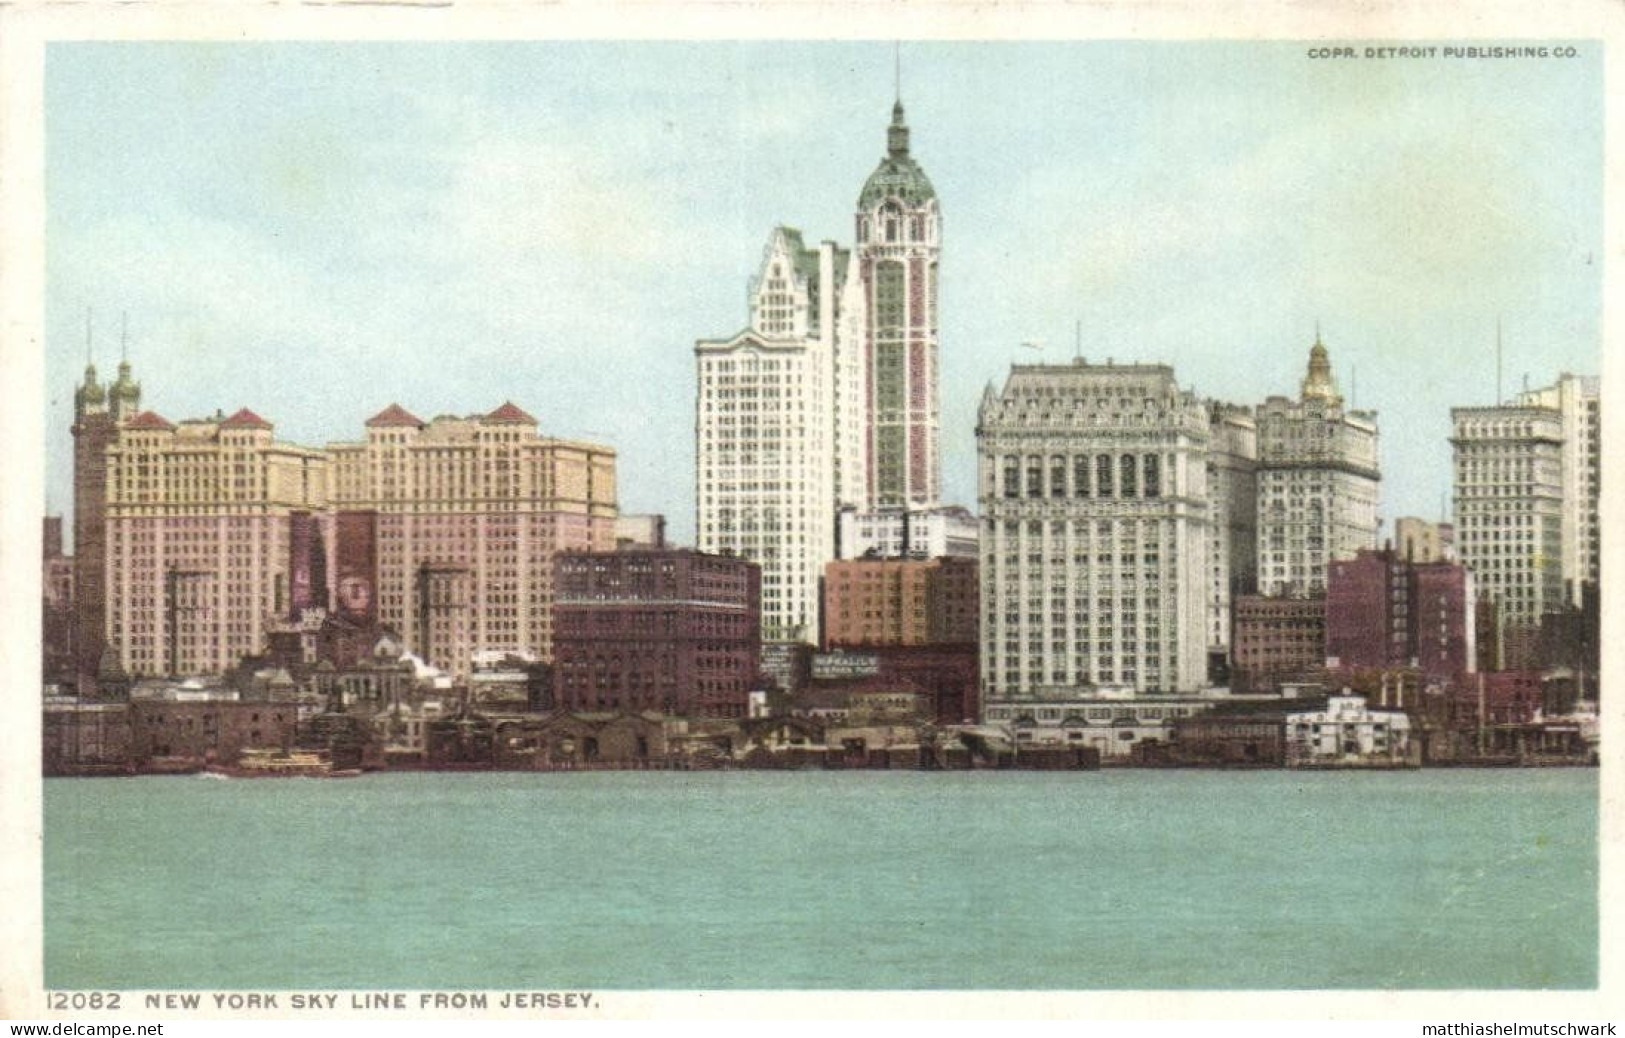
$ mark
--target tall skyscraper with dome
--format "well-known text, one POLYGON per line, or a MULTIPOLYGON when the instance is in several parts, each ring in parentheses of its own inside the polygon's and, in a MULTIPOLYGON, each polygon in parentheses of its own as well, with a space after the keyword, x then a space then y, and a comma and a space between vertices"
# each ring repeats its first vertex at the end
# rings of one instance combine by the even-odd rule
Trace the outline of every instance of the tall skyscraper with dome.
POLYGON ((857 258, 868 320, 862 355, 868 375, 867 428, 868 508, 907 509, 937 505, 941 488, 938 341, 938 286, 942 220, 936 193, 929 177, 910 153, 910 135, 900 98, 894 105, 887 135, 887 153, 865 183, 856 205, 857 258))
POLYGON ((762 566, 762 628, 766 639, 816 643, 820 640, 819 585, 825 564, 839 556, 837 515, 843 510, 867 514, 931 508, 940 496, 937 283, 941 225, 936 190, 911 153, 901 100, 894 104, 883 158, 864 184, 855 209, 856 248, 848 250, 826 240, 813 248, 793 226, 773 228, 751 286, 748 324, 733 336, 696 341, 696 542, 701 551, 733 553, 762 566))

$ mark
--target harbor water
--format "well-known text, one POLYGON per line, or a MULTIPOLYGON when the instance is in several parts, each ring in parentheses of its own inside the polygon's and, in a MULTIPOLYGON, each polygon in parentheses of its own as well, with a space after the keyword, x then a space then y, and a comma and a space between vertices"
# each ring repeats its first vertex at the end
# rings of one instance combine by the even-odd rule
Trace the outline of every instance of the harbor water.
POLYGON ((45 980, 51 989, 1046 989, 1589 988, 1598 981, 1597 772, 1590 768, 1329 773, 1112 770, 1092 773, 876 772, 379 773, 349 780, 170 777, 47 780, 45 791, 45 980))

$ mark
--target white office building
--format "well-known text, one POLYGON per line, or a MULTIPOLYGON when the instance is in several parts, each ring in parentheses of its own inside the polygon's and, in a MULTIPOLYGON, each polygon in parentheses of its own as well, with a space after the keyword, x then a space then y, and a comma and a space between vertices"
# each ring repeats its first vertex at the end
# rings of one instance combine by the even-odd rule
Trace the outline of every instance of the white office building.
POLYGON ((1079 686, 1108 686, 1144 692, 1194 691, 1206 684, 1209 513, 1207 455, 1210 432, 1208 408, 1192 393, 1180 388, 1166 365, 1090 365, 1081 359, 1069 365, 1016 365, 998 393, 990 384, 981 403, 977 430, 981 511, 981 656, 984 709, 1071 696, 1079 686))
POLYGON ((698 550, 735 555, 757 562, 762 568, 762 633, 765 640, 819 642, 820 581, 825 563, 835 558, 836 510, 849 483, 852 492, 862 487, 862 452, 844 440, 836 401, 854 388, 841 385, 861 370, 855 363, 841 363, 843 345, 859 341, 841 334, 861 320, 861 290, 847 252, 828 242, 808 250, 796 230, 780 226, 772 232, 751 291, 749 327, 727 339, 697 341, 696 489, 698 550))
POLYGON ((947 556, 976 558, 978 554, 979 523, 974 515, 957 505, 929 509, 894 509, 863 511, 844 508, 839 517, 839 550, 841 559, 857 559, 867 557, 926 559, 947 556))

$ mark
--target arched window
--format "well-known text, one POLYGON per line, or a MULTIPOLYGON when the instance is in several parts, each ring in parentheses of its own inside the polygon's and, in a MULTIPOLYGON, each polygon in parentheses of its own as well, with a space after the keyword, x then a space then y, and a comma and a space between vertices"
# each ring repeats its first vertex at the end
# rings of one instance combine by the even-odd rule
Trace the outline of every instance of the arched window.
POLYGON ((1119 489, 1121 498, 1131 498, 1137 496, 1137 469, 1138 463, 1136 457, 1131 454, 1125 454, 1120 457, 1119 465, 1120 471, 1119 489))
POLYGON ((1090 467, 1088 455, 1079 455, 1074 458, 1073 473, 1073 496, 1086 498, 1090 496, 1090 467))
POLYGON ((1160 497, 1161 487, 1160 458, 1154 454, 1149 454, 1144 456, 1143 463, 1143 488, 1144 496, 1148 498, 1160 497))

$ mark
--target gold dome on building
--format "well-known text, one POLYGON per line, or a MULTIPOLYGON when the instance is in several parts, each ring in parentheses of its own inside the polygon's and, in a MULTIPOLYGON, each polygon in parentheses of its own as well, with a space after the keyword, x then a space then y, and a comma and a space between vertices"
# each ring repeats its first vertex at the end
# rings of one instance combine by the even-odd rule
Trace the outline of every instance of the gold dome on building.
POLYGON ((1315 342, 1311 348, 1307 374, 1302 383, 1302 399, 1306 401, 1313 399, 1323 400, 1331 404, 1341 404, 1342 400, 1332 375, 1328 351, 1322 341, 1317 327, 1315 342))

